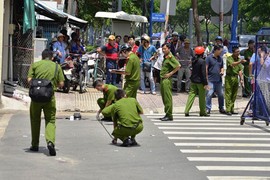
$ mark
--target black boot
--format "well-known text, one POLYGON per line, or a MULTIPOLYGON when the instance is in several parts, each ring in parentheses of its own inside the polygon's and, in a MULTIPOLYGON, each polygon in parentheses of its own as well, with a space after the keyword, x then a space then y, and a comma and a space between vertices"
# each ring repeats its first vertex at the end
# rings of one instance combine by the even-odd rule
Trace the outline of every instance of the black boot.
POLYGON ((49 151, 49 154, 52 156, 56 156, 56 152, 54 144, 52 142, 48 142, 47 147, 49 151))

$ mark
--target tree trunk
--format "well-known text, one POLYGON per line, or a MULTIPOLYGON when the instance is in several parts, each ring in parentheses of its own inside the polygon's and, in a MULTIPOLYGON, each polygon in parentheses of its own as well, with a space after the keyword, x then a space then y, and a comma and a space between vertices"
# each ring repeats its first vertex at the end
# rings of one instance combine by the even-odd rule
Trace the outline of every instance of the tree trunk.
POLYGON ((202 45, 201 31, 199 18, 198 11, 198 0, 192 0, 193 16, 194 16, 195 32, 197 39, 197 43, 198 45, 202 45))

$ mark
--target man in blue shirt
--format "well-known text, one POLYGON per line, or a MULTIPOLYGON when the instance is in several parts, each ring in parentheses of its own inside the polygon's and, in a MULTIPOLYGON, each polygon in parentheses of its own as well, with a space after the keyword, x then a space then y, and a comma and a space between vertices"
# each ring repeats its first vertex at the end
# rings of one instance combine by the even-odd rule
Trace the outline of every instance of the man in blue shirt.
POLYGON ((223 51, 223 49, 221 45, 216 45, 213 50, 213 54, 209 55, 206 59, 206 73, 208 81, 208 85, 210 89, 207 93, 206 102, 207 113, 210 114, 212 106, 212 96, 214 92, 216 92, 218 96, 219 108, 220 113, 224 114, 226 113, 224 109, 224 94, 222 86, 222 77, 224 73, 224 67, 223 69, 224 64, 221 55, 223 51))
POLYGON ((145 81, 145 77, 146 75, 149 79, 150 83, 151 93, 154 95, 156 95, 155 82, 154 83, 153 70, 153 64, 154 64, 153 60, 155 59, 156 51, 157 51, 155 47, 156 46, 151 45, 150 42, 150 37, 148 36, 144 36, 144 40, 142 45, 139 47, 138 52, 141 62, 141 79, 140 77, 141 84, 140 82, 142 92, 140 93, 145 94, 146 92, 145 81), (146 72, 145 67, 149 65, 150 64, 151 68, 148 72, 147 70, 146 72))
POLYGON ((57 43, 56 41, 53 45, 53 50, 55 58, 56 57, 60 64, 64 63, 67 55, 66 48, 67 48, 67 44, 64 41, 64 35, 61 33, 60 32, 57 36, 57 43))

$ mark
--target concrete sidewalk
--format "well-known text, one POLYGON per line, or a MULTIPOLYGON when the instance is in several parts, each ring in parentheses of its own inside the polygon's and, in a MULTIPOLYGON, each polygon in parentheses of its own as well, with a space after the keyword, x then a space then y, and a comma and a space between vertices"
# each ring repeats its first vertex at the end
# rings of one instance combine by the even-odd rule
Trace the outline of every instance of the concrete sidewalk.
MULTIPOLYGON (((56 93, 57 105, 57 110, 61 112, 70 111, 79 111, 93 113, 98 112, 99 108, 96 102, 98 98, 102 97, 103 94, 92 88, 88 88, 86 93, 80 94, 76 91, 72 91, 68 94, 63 93, 59 92, 56 93)), ((157 90, 157 95, 147 94, 138 94, 137 98, 139 102, 143 108, 145 113, 149 114, 156 113, 164 113, 164 108, 159 90, 157 90)), ((21 90, 16 93, 16 100, 12 98, 3 97, 2 100, 4 105, 4 109, 23 110, 29 110, 30 100, 28 96, 28 90, 21 90)), ((188 96, 188 93, 173 93, 173 100, 174 110, 173 108, 174 113, 183 113, 184 111, 188 96)), ((241 112, 243 111, 247 104, 249 99, 238 96, 235 106, 238 111, 241 112)), ((198 98, 197 97, 190 112, 199 112, 199 107, 198 98)), ((213 98, 213 103, 212 101, 213 106, 212 111, 214 112, 218 112, 218 102, 217 98, 213 98)))

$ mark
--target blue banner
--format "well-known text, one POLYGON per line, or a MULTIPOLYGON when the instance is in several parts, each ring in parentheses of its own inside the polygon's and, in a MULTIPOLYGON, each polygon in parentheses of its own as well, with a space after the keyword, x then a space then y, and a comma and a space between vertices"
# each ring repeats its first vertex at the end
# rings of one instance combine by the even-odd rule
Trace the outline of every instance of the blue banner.
POLYGON ((152 22, 165 22, 165 14, 161 13, 153 13, 152 16, 152 22))

